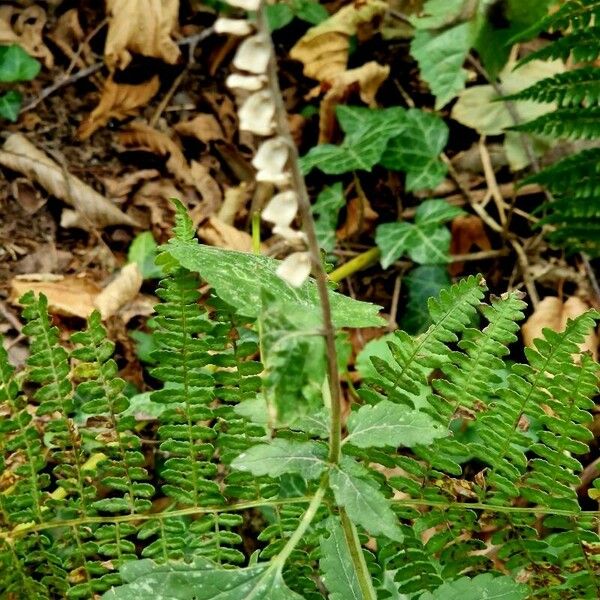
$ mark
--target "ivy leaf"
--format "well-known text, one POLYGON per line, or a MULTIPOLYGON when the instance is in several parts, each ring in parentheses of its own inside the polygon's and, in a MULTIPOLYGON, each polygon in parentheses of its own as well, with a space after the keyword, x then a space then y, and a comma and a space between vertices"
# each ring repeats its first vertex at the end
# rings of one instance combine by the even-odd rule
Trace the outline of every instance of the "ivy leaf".
POLYGON ((0 83, 10 83, 22 81, 29 81, 35 78, 38 74, 41 68, 40 62, 33 58, 18 45, 14 44, 8 46, 0 46, 0 83))
POLYGON ((315 203, 312 207, 313 214, 318 216, 315 220, 315 228, 320 247, 327 252, 331 252, 334 249, 336 240, 336 229, 339 210, 346 204, 341 181, 334 184, 334 185, 326 187, 320 192, 315 203))
POLYGON ((381 251, 381 264, 384 269, 407 252, 413 261, 422 264, 442 264, 448 262, 448 255, 451 236, 450 231, 442 224, 464 213, 462 210, 449 204, 443 200, 426 200, 419 206, 415 215, 415 223, 399 222, 379 225, 376 232, 376 243, 381 251))
POLYGON ((289 24, 294 18, 294 12, 288 4, 282 3, 278 3, 274 4, 269 4, 265 6, 265 12, 269 29, 271 32, 282 28, 289 24))
MULTIPOLYGON (((197 272, 213 287, 220 298, 235 308, 243 316, 257 318, 262 310, 261 291, 263 287, 277 297, 282 304, 313 314, 320 314, 320 305, 315 281, 310 279, 298 288, 292 288, 277 276, 276 270, 281 262, 269 257, 212 247, 199 244, 195 241, 175 239, 161 249, 185 268, 193 272, 197 272)), ((346 296, 330 291, 333 321, 336 327, 366 327, 383 325, 384 321, 378 314, 380 307, 373 304, 354 300, 346 296)))
POLYGON ((389 503, 376 486, 375 482, 368 482, 357 475, 358 464, 348 457, 342 457, 341 466, 332 467, 329 478, 329 483, 338 505, 345 508, 350 519, 356 524, 361 526, 371 535, 376 536, 383 535, 393 540, 401 542, 403 538, 396 516, 390 507, 389 503))
POLYGON ((447 268, 442 265, 421 265, 412 269, 406 276, 403 281, 406 285, 408 292, 407 302, 400 322, 401 328, 414 336, 424 332, 431 323, 428 307, 428 298, 437 297, 442 289, 450 286, 451 282, 447 268))
POLYGON ((0 96, 0 117, 12 122, 16 122, 18 118, 22 102, 22 96, 17 90, 10 90, 0 96))
POLYGON ((147 231, 139 234, 135 237, 130 246, 128 252, 128 262, 134 262, 138 264, 141 273, 144 279, 160 278, 163 274, 162 269, 154 263, 158 252, 158 247, 151 232, 147 231))
POLYGON ((315 0, 293 0, 292 4, 295 15, 300 19, 314 25, 318 24, 330 17, 329 13, 325 7, 315 0))
POLYGON ((490 573, 484 573, 473 578, 463 577, 452 582, 444 584, 432 592, 426 592, 420 596, 418 600, 480 600, 484 598, 488 600, 523 600, 529 596, 528 588, 524 585, 518 583, 508 576, 495 576, 490 573))
POLYGON ((308 480, 319 478, 327 466, 327 449, 324 445, 314 442, 296 442, 285 439, 277 438, 266 444, 260 444, 252 447, 237 456, 232 463, 232 467, 241 471, 249 472, 257 476, 266 475, 273 477, 278 477, 286 473, 292 473, 297 474, 308 480))
POLYGON ((338 517, 330 517, 325 524, 325 530, 329 533, 328 537, 322 536, 320 540, 321 557, 319 561, 322 578, 329 593, 328 600, 362 600, 363 597, 346 539, 338 517))
POLYGON ((275 564, 259 564, 243 569, 223 569, 207 560, 196 558, 192 564, 181 562, 170 562, 160 565, 149 559, 125 562, 121 568, 121 573, 126 584, 109 590, 102 596, 103 600, 130 600, 134 598, 145 598, 150 595, 154 600, 238 600, 242 599, 279 600, 303 600, 300 596, 288 588, 283 580, 280 568, 275 564))
POLYGON ((381 164, 388 169, 407 172, 406 188, 410 191, 435 187, 443 178, 447 170, 446 166, 439 157, 448 140, 448 127, 439 116, 416 109, 411 109, 406 112, 402 133, 391 138, 381 160, 381 164))
POLYGON ((357 411, 352 412, 348 420, 348 427, 349 435, 343 440, 361 448, 392 446, 390 447, 412 447, 418 444, 427 445, 431 444, 435 439, 446 436, 448 432, 425 413, 387 400, 383 400, 375 405, 364 405, 357 411))

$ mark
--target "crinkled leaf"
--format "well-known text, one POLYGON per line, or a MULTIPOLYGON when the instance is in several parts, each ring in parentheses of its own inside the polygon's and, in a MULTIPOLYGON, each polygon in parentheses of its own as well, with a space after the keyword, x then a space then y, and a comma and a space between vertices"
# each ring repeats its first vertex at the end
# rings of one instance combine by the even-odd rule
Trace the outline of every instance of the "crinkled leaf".
POLYGON ((315 203, 312 208, 313 214, 317 216, 315 220, 315 228, 320 247, 327 252, 331 252, 335 248, 336 234, 336 229, 339 211, 345 204, 345 199, 341 182, 338 182, 333 185, 325 187, 319 194, 315 203))
POLYGON ((327 466, 327 448, 319 442, 296 442, 285 439, 276 438, 269 443, 256 445, 238 455, 232 463, 232 467, 241 471, 249 472, 257 476, 266 475, 273 477, 278 477, 286 473, 300 474, 306 480, 318 479, 327 466))
POLYGON ((40 62, 33 58, 22 48, 19 45, 13 44, 9 46, 0 46, 0 82, 5 83, 9 83, 21 81, 29 81, 35 78, 39 73, 41 66, 40 62))
POLYGON ((113 588, 102 596, 103 600, 128 600, 146 598, 159 600, 303 600, 300 596, 288 588, 284 582, 279 568, 273 564, 259 564, 243 569, 224 569, 206 560, 196 558, 194 563, 172 562, 160 565, 149 559, 124 563, 120 570, 126 585, 113 588))
POLYGON ((448 140, 448 127, 439 116, 416 109, 412 109, 406 112, 405 126, 400 134, 391 138, 381 160, 383 166, 392 170, 399 170, 407 173, 407 189, 411 191, 435 187, 443 178, 447 170, 446 166, 440 159, 440 154, 443 150, 448 140))
POLYGON ((383 400, 375 405, 364 405, 357 411, 351 413, 347 425, 349 434, 345 441, 362 448, 391 446, 392 447, 411 447, 418 444, 425 445, 431 444, 435 439, 446 436, 448 432, 425 413, 387 400, 383 400))
POLYGON ((362 600, 363 596, 360 587, 350 552, 338 517, 330 517, 325 526, 328 535, 320 538, 321 557, 319 563, 323 581, 329 593, 328 600, 362 600))
POLYGON ((15 123, 18 118, 22 101, 22 95, 17 90, 10 90, 0 96, 0 117, 15 123))
POLYGON ((334 494, 337 504, 345 508, 350 519, 356 524, 361 526, 370 534, 374 536, 383 535, 397 541, 402 541, 403 537, 396 517, 387 500, 379 490, 376 483, 360 478, 356 473, 357 463, 348 457, 343 457, 341 467, 337 466, 333 467, 330 473, 329 482, 334 494))
POLYGON ((524 585, 518 583, 508 576, 495 576, 490 573, 484 573, 473 578, 463 577, 452 582, 444 584, 432 592, 426 592, 420 596, 418 600, 523 600, 529 596, 528 588, 524 585))

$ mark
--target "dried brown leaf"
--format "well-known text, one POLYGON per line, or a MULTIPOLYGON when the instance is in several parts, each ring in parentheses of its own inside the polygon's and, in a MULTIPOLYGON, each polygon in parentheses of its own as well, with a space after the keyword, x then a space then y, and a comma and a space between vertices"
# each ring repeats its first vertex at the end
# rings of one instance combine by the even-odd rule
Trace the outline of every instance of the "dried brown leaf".
POLYGON ((105 125, 112 119, 121 120, 136 113, 139 107, 143 106, 159 91, 160 83, 158 75, 154 75, 151 79, 143 83, 135 85, 116 83, 111 75, 106 81, 98 104, 80 125, 78 132, 79 139, 86 140, 97 130, 105 125))
POLYGON ((9 136, 0 152, 0 165, 21 173, 30 179, 38 183, 50 193, 76 209, 86 223, 92 226, 100 228, 111 225, 137 225, 136 221, 124 213, 106 198, 75 176, 69 173, 30 142, 23 135, 16 133, 9 136))
POLYGON ((248 252, 252 252, 252 238, 249 234, 223 222, 215 217, 210 217, 198 230, 199 237, 208 244, 220 247, 239 251, 248 252))
MULTIPOLYGON (((452 222, 452 236, 450 250, 451 255, 467 254, 473 247, 483 250, 491 250, 491 243, 486 233, 482 219, 475 215, 467 215, 456 217, 452 222)), ((449 270, 452 275, 455 276, 461 273, 464 267, 464 263, 460 262, 455 262, 449 265, 449 270)))
POLYGON ((224 139, 224 133, 217 119, 212 114, 200 114, 191 119, 186 121, 182 121, 173 126, 176 132, 183 136, 194 137, 207 144, 211 141, 224 139))
POLYGON ((130 302, 136 297, 140 290, 143 282, 143 278, 136 263, 130 263, 121 269, 119 273, 98 295, 95 299, 94 305, 100 312, 102 319, 106 319, 116 314, 120 308, 130 302))
POLYGON ((116 68, 123 69, 130 63, 132 53, 161 59, 170 64, 176 63, 180 55, 179 48, 171 37, 178 27, 179 0, 107 0, 106 7, 109 18, 109 23, 104 53, 107 66, 112 70, 116 68))
POLYGON ((204 165, 196 161, 192 161, 190 170, 194 183, 195 187, 201 195, 206 216, 216 213, 220 209, 222 202, 222 192, 217 182, 212 176, 208 168, 204 165))
POLYGON ((48 36, 61 50, 69 59, 74 61, 77 66, 82 67, 92 64, 93 60, 93 54, 89 44, 85 42, 85 35, 79 21, 78 9, 72 7, 59 17, 53 30, 48 36))
POLYGON ((345 221, 336 233, 338 239, 343 241, 354 237, 365 231, 371 230, 379 214, 371 208, 370 203, 366 197, 355 197, 350 199, 347 205, 347 215, 345 221))

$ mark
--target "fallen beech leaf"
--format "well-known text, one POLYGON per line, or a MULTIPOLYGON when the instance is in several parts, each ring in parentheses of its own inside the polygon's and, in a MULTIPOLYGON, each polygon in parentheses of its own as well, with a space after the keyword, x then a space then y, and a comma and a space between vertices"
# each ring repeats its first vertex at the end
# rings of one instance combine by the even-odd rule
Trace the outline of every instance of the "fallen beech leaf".
POLYGON ((11 182, 11 190, 14 197, 27 214, 32 215, 36 213, 42 206, 46 204, 46 198, 42 198, 38 189, 26 178, 22 177, 19 177, 11 182))
POLYGON ((0 165, 4 166, 20 173, 37 182, 50 193, 76 209, 81 216, 88 224, 101 228, 106 226, 120 224, 136 226, 137 222, 124 213, 107 199, 78 178, 68 172, 32 144, 23 135, 16 133, 9 136, 0 152, 0 165))
POLYGON ((129 0, 125 2, 121 0, 106 0, 106 10, 109 20, 104 52, 106 65, 112 70, 116 68, 123 69, 128 65, 131 59, 131 52, 147 56, 161 59, 170 64, 176 63, 180 55, 179 49, 171 36, 177 28, 179 12, 179 0, 129 0))
POLYGON ((220 209, 222 202, 222 195, 221 190, 217 182, 212 176, 208 168, 204 165, 196 161, 192 161, 191 166, 191 173, 195 187, 201 195, 204 206, 203 208, 206 215, 214 214, 220 209))
POLYGON ((114 280, 109 283, 98 295, 95 299, 94 306, 99 310, 103 320, 108 318, 116 314, 120 308, 134 299, 140 291, 143 281, 143 277, 139 270, 137 263, 130 263, 121 269, 121 270, 114 280))
MULTIPOLYGON (((483 222, 480 217, 473 215, 457 216, 452 222, 451 229, 452 235, 450 249, 450 255, 467 254, 474 246, 481 250, 491 250, 491 243, 485 231, 483 222)), ((464 267, 464 263, 460 262, 454 262, 449 265, 449 270, 451 275, 455 276, 461 273, 464 267)))
POLYGON ((89 43, 85 42, 85 35, 79 21, 78 9, 73 8, 68 10, 59 17, 53 30, 48 36, 62 51, 65 55, 68 58, 81 68, 92 64, 93 60, 93 55, 89 43))
POLYGON ((232 225, 238 212, 247 202, 250 198, 250 192, 248 184, 243 182, 237 186, 225 188, 223 202, 217 216, 224 223, 232 225))
POLYGON ((112 119, 121 120, 136 113, 138 108, 145 105, 159 91, 160 83, 158 75, 154 75, 151 79, 143 83, 135 85, 116 83, 111 75, 106 81, 98 105, 81 124, 78 130, 78 138, 85 141, 98 129, 104 126, 112 119))
POLYGON ((19 297, 31 290, 37 294, 43 293, 48 299, 48 307, 50 312, 67 316, 74 316, 86 319, 95 308, 94 300, 100 291, 99 287, 90 279, 70 276, 49 276, 45 274, 31 274, 15 277, 11 282, 11 303, 18 304, 19 297))
POLYGON ((166 168, 182 182, 189 185, 194 185, 193 178, 187 161, 182 151, 176 143, 168 135, 153 128, 141 122, 133 122, 129 130, 123 131, 118 136, 121 143, 129 147, 140 147, 145 148, 162 156, 167 157, 166 164, 166 168))
POLYGON ((361 27, 380 21, 388 8, 388 3, 378 0, 366 0, 359 5, 353 3, 341 9, 329 18, 314 27, 310 28, 306 33, 294 46, 290 52, 291 58, 301 61, 304 65, 303 75, 321 81, 327 81, 346 70, 349 52, 349 43, 350 37, 356 35, 361 27))
POLYGON ((361 99, 364 103, 372 107, 376 105, 375 97, 379 88, 388 76, 390 70, 389 66, 383 66, 373 60, 360 67, 348 70, 334 76, 328 83, 331 86, 325 95, 320 106, 319 129, 319 143, 331 142, 337 123, 335 116, 335 110, 337 105, 346 100, 350 93, 357 88, 361 99))
POLYGON ((214 140, 220 140, 224 139, 224 133, 216 118, 210 114, 200 114, 190 120, 182 121, 174 126, 175 131, 182 136, 194 137, 206 144, 214 140))
POLYGON ((132 190, 134 188, 145 181, 158 178, 161 173, 155 169, 141 169, 128 173, 117 179, 106 177, 102 179, 107 196, 116 200, 124 201, 132 190))
MULTIPOLYGON (((543 299, 533 313, 522 326, 523 341, 526 346, 533 346, 533 341, 543 336, 542 329, 547 328, 560 332, 564 330, 568 319, 572 319, 590 310, 591 306, 576 296, 570 297, 565 303, 559 298, 550 296, 543 299)), ((580 347, 581 352, 590 351, 594 359, 597 359, 599 341, 596 332, 592 331, 580 347)))
POLYGON ((209 245, 245 252, 252 252, 252 239, 251 235, 219 220, 217 217, 210 217, 198 230, 198 236, 209 245))
POLYGON ((22 47, 28 54, 43 61, 46 68, 52 68, 54 64, 54 57, 43 41, 43 31, 47 20, 44 10, 39 6, 33 5, 21 10, 11 6, 6 5, 0 7, 0 45, 15 43, 22 47))
POLYGON ((371 229, 379 214, 373 210, 367 198, 355 197, 350 199, 347 205, 347 213, 346 220, 336 232, 336 237, 342 241, 353 237, 364 231, 371 229))

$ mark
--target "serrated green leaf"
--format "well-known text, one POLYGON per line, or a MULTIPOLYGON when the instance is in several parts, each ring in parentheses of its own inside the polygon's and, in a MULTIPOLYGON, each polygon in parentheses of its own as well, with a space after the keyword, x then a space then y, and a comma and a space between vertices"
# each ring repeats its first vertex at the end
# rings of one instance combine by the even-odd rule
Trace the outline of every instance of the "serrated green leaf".
POLYGON ((297 474, 308 480, 319 478, 327 466, 327 450, 325 446, 316 442, 294 442, 289 440, 276 438, 270 443, 253 446, 236 457, 232 463, 232 467, 241 471, 249 472, 255 475, 268 475, 272 477, 278 477, 286 473, 297 474))
POLYGON ((325 187, 319 194, 315 203, 312 207, 312 213, 318 217, 315 220, 315 228, 320 247, 327 252, 331 252, 334 249, 336 240, 336 229, 339 211, 345 204, 345 199, 341 182, 338 182, 333 185, 325 187))
POLYGON ((111 589, 102 596, 103 600, 130 600, 138 598, 151 598, 158 600, 303 600, 300 596, 285 586, 280 569, 276 564, 259 564, 243 569, 223 569, 209 561, 196 558, 194 563, 172 562, 160 565, 149 559, 127 562, 120 568, 125 584, 111 589))
POLYGON ((321 556, 319 563, 322 578, 329 593, 328 600, 363 600, 362 594, 350 552, 338 517, 330 517, 324 526, 329 536, 322 536, 320 540, 321 556))
MULTIPOLYGON (((275 274, 280 262, 269 257, 216 248, 199 244, 195 242, 175 239, 162 249, 182 266, 193 272, 198 272, 215 290, 221 299, 237 309, 240 315, 257 318, 261 310, 261 288, 266 288, 282 302, 288 306, 314 314, 320 314, 321 309, 315 282, 311 278, 299 288, 292 288, 275 274)), ((336 327, 365 327, 383 325, 384 321, 378 314, 380 307, 369 303, 357 301, 343 295, 330 291, 333 321, 336 327)))
POLYGON ((490 573, 484 573, 473 578, 463 577, 452 582, 444 584, 432 592, 426 592, 420 596, 418 600, 523 600, 529 596, 528 588, 524 585, 518 583, 508 576, 495 576, 490 573))
POLYGON ((390 507, 389 503, 379 490, 374 482, 367 481, 357 476, 354 471, 359 465, 348 457, 343 457, 341 465, 332 468, 329 478, 329 483, 338 505, 345 508, 350 519, 357 525, 362 527, 370 534, 374 536, 384 535, 393 540, 401 542, 403 538, 396 516, 390 507))
POLYGON ((435 439, 447 436, 448 432, 425 413, 388 400, 384 400, 375 405, 364 405, 357 411, 351 413, 347 424, 349 435, 343 440, 361 448, 392 446, 390 447, 411 447, 418 444, 429 445, 435 439))
POLYGON ((401 133, 391 138, 381 159, 381 164, 388 169, 407 172, 406 188, 410 191, 435 187, 443 178, 447 170, 446 166, 440 159, 440 154, 443 150, 448 140, 448 127, 439 116, 416 109, 411 109, 405 113, 404 127, 401 133))
POLYGON ((22 95, 17 90, 10 90, 0 96, 0 117, 15 123, 18 118, 22 102, 22 95))
POLYGON ((22 81, 29 81, 35 78, 38 74, 41 68, 40 62, 33 58, 22 48, 18 44, 14 44, 7 46, 0 46, 0 82, 5 83, 10 83, 22 81))
POLYGON ((154 263, 158 253, 158 246, 151 232, 147 231, 139 234, 135 237, 130 246, 128 252, 128 262, 134 262, 138 264, 141 273, 144 279, 160 278, 163 274, 162 269, 154 263))

